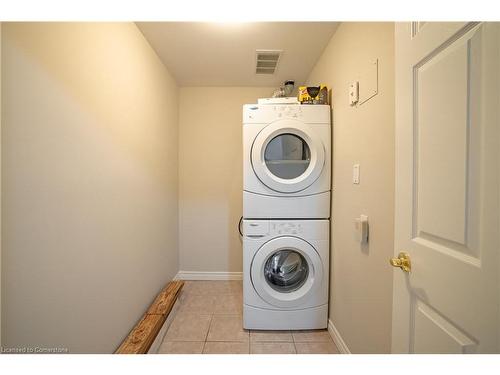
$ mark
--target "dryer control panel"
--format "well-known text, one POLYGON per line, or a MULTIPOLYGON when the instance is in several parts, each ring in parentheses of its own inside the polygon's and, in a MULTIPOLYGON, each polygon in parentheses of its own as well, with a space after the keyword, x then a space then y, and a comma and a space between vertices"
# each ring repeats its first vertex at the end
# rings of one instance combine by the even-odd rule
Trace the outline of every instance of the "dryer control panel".
POLYGON ((248 104, 243 106, 243 124, 260 123, 268 123, 282 119, 292 119, 299 120, 305 123, 312 124, 330 124, 330 106, 326 105, 268 105, 248 104))
POLYGON ((302 106, 298 105, 279 105, 275 106, 272 106, 277 118, 281 118, 286 117, 291 118, 295 118, 295 119, 303 117, 302 112, 302 106))

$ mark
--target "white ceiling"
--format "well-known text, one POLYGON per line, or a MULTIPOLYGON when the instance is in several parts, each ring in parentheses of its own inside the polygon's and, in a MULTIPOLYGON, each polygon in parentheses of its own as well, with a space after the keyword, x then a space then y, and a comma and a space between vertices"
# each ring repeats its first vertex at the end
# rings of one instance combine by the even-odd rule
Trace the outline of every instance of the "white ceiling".
POLYGON ((304 82, 338 26, 337 22, 279 22, 231 23, 170 22, 138 22, 137 25, 180 86, 277 86, 289 79, 295 80, 296 86, 304 82), (283 50, 275 75, 255 75, 255 53, 257 49, 273 49, 283 50))

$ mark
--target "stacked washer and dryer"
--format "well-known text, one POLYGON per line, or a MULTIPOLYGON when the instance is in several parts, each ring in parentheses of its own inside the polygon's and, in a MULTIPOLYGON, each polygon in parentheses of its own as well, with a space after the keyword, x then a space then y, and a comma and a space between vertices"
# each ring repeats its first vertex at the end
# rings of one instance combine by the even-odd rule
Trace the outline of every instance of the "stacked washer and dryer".
POLYGON ((324 105, 270 104, 252 104, 243 106, 243 169, 244 173, 243 210, 243 320, 245 329, 279 330, 327 328, 328 317, 330 188, 331 184, 331 141, 330 106, 324 105))

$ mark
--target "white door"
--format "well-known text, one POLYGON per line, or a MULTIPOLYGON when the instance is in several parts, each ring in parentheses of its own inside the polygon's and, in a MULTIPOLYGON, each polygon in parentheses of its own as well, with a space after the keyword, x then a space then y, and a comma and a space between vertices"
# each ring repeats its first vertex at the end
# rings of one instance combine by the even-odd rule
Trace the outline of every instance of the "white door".
MULTIPOLYGON (((499 353, 500 316, 499 303, 500 296, 499 185, 500 163, 499 148, 499 83, 500 64, 499 55, 499 25, 494 23, 434 23, 415 22, 396 24, 396 197, 395 258, 402 251, 410 256, 411 272, 394 267, 393 322, 392 351, 398 353, 499 353)), ((395 259, 394 266, 404 263, 395 259)))
POLYGON ((297 192, 305 189, 314 183, 318 178, 323 170, 325 159, 325 148, 319 136, 308 125, 296 120, 279 120, 265 127, 257 136, 252 146, 251 157, 253 169, 260 181, 272 190, 285 193, 297 192))

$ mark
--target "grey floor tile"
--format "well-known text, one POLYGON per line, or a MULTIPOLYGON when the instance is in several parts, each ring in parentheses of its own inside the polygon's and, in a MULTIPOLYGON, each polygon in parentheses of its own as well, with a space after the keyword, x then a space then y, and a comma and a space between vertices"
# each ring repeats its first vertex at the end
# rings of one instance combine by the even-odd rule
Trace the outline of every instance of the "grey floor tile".
POLYGON ((242 321, 242 317, 239 315, 214 315, 211 323, 207 338, 207 341, 236 342, 249 342, 249 332, 243 329, 242 321))
POLYGON ((203 350, 204 344, 203 340, 198 342, 163 342, 158 351, 158 354, 201 354, 203 350))
POLYGON ((296 354, 296 351, 294 343, 286 342, 251 342, 250 347, 250 353, 253 354, 296 354))
POLYGON ((304 342, 300 343, 295 343, 296 349, 298 354, 338 354, 339 352, 337 348, 333 342, 304 342))
POLYGON ((182 312, 177 312, 175 317, 166 333, 164 341, 205 341, 211 321, 211 315, 206 314, 202 314, 182 312))
POLYGON ((203 354, 249 354, 249 342, 244 343, 240 342, 206 342, 204 347, 203 354))

